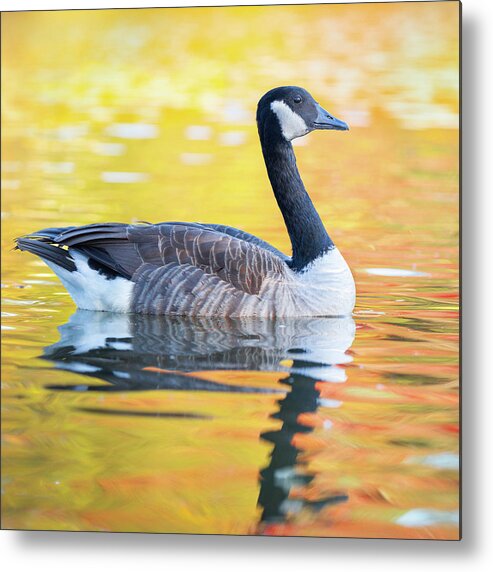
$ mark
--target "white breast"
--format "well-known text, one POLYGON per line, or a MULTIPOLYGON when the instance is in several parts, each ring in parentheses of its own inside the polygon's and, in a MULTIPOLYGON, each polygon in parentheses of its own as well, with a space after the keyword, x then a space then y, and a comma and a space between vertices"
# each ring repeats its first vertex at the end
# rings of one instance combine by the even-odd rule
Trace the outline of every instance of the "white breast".
POLYGON ((349 267, 339 251, 334 247, 323 256, 317 259, 302 272, 294 272, 289 270, 281 275, 274 273, 265 279, 258 297, 249 297, 250 305, 245 304, 241 309, 239 316, 255 315, 261 317, 297 317, 320 316, 331 317, 350 316, 355 304, 355 283, 349 267))
POLYGON ((334 247, 321 257, 315 260, 299 277, 299 281, 306 290, 305 299, 309 300, 310 306, 326 310, 329 315, 347 315, 351 313, 355 304, 355 286, 354 279, 347 263, 338 249, 334 247))
POLYGON ((322 285, 333 284, 341 284, 346 283, 348 279, 354 283, 353 279, 346 261, 338 249, 334 247, 323 255, 312 262, 300 275, 300 279, 308 281, 312 284, 318 284, 322 285))

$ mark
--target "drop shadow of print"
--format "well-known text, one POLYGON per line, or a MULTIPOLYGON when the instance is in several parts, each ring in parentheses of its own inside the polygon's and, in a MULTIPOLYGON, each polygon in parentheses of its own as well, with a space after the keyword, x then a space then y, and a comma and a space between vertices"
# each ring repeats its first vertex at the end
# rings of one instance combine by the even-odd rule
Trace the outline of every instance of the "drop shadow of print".
MULTIPOLYGON (((305 549, 325 557, 327 546, 320 541, 330 539, 330 549, 337 554, 346 554, 349 545, 356 546, 370 556, 382 553, 381 539, 291 538, 287 541, 280 538, 267 542, 262 537, 208 536, 204 538, 199 535, 162 535, 122 533, 109 535, 98 533, 63 534, 59 532, 41 532, 23 531, 17 540, 26 548, 42 551, 61 548, 74 549, 89 548, 103 552, 117 549, 121 551, 151 550, 158 554, 196 550, 212 556, 219 550, 237 558, 239 550, 254 547, 257 551, 267 554, 281 547, 285 556, 293 555, 305 549)), ((476 548, 475 514, 478 508, 478 492, 472 481, 467 478, 469 486, 463 485, 462 507, 466 534, 462 543, 420 541, 420 554, 415 553, 415 544, 405 540, 395 540, 391 543, 385 543, 385 553, 391 555, 411 555, 418 560, 442 555, 470 553, 476 548)), ((463 228, 474 228, 472 222, 477 219, 478 209, 476 171, 476 134, 478 127, 478 111, 470 92, 462 99, 462 114, 465 119, 462 140, 462 186, 467 189, 467 204, 463 203, 461 213, 463 228)), ((478 301, 468 287, 462 291, 462 303, 471 310, 468 318, 462 318, 462 333, 467 330, 468 335, 462 337, 462 380, 468 379, 467 393, 468 397, 462 404, 462 429, 465 419, 474 419, 472 412, 477 410, 477 392, 475 380, 479 379, 475 357, 477 345, 471 325, 472 316, 479 315, 478 301)), ((306 429, 291 421, 289 395, 304 390, 303 376, 295 373, 290 385, 291 391, 279 404, 278 418, 285 424, 284 434, 279 436, 266 434, 262 437, 273 444, 273 465, 262 469, 261 481, 275 493, 279 487, 274 474, 277 458, 286 467, 288 457, 294 458, 292 466, 296 466, 297 451, 280 447, 276 453, 277 442, 295 430, 299 432, 306 429)), ((463 58, 462 72, 464 85, 477 86, 477 36, 480 32, 477 22, 464 18, 462 34, 463 58)), ((151 376, 143 374, 142 384, 150 383, 149 389, 172 389, 186 382, 191 384, 190 389, 205 389, 198 385, 204 381, 189 375, 164 372, 158 388, 145 379, 156 378, 155 373, 151 376)), ((463 236, 462 258, 467 277, 477 266, 478 231, 463 236)), ((461 456, 466 451, 467 471, 472 473, 476 465, 478 428, 471 425, 463 436, 461 456)), ((283 491, 278 493, 280 500, 271 507, 265 500, 263 506, 265 518, 282 518, 283 491)), ((107 372, 107 391, 130 390, 124 378, 107 372)), ((317 390, 308 388, 300 402, 305 411, 310 411, 317 390)), ((236 391, 231 387, 211 383, 205 391, 236 391)), ((302 367, 302 360, 293 360, 293 367, 302 367)), ((53 354, 49 359, 55 358, 64 361, 63 356, 53 354)), ((87 377, 103 377, 86 371, 87 377)), ((101 391, 103 386, 98 385, 96 390, 101 391)), ((58 390, 71 389, 58 386, 58 390)), ((335 502, 345 502, 342 497, 335 502)), ((196 363, 188 366, 196 368, 196 363)), ((259 388, 249 388, 255 392, 259 388)))

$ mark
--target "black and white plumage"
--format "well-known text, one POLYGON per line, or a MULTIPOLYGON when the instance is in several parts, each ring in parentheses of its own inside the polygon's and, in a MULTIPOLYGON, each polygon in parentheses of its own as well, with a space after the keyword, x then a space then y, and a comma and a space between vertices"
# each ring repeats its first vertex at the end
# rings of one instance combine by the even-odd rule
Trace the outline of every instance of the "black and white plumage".
POLYGON ((17 239, 17 248, 37 254, 54 270, 80 309, 171 315, 244 317, 317 316, 347 315, 353 310, 355 298, 354 280, 344 259, 332 242, 304 187, 297 168, 291 140, 316 129, 347 130, 347 125, 324 111, 306 90, 296 87, 282 87, 271 90, 260 99, 257 111, 257 124, 268 175, 291 240, 293 252, 291 258, 259 238, 241 230, 218 224, 171 222, 156 224, 133 224, 109 223, 63 228, 49 228, 17 239))

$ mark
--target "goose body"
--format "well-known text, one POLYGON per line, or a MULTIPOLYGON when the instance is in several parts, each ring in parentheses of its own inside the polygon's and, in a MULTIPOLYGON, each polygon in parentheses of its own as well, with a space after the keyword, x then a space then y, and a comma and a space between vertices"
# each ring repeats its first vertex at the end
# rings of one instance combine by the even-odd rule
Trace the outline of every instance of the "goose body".
POLYGON ((291 240, 293 252, 289 257, 261 239, 241 230, 218 224, 171 222, 155 224, 133 224, 109 223, 63 228, 49 228, 17 239, 17 248, 37 254, 56 273, 80 309, 168 315, 244 317, 335 316, 351 314, 355 301, 355 284, 348 265, 330 238, 305 189, 297 168, 291 140, 315 129, 348 130, 347 125, 324 111, 303 88, 282 87, 271 90, 260 99, 257 111, 257 125, 268 174, 291 240))

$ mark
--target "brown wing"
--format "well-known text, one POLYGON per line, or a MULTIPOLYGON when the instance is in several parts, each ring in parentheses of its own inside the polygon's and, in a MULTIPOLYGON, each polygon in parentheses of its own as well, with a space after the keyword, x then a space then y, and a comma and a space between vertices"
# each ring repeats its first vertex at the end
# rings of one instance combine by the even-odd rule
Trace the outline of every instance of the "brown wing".
POLYGON ((271 275, 282 276, 289 270, 286 262, 274 252, 248 241, 205 225, 181 223, 164 223, 156 225, 123 225, 115 223, 109 223, 68 229, 55 236, 50 236, 50 241, 85 253, 98 266, 98 270, 112 272, 126 277, 135 282, 133 308, 137 312, 167 314, 193 314, 212 315, 216 314, 231 315, 248 297, 258 295, 267 276, 271 275))
POLYGON ((155 226, 159 226, 163 224, 170 225, 185 225, 190 228, 198 228, 204 230, 211 230, 237 238, 253 244, 263 249, 271 252, 287 263, 289 263, 290 259, 287 255, 273 246, 269 243, 252 234, 237 228, 226 225, 209 223, 171 222, 165 222, 155 226))
POLYGON ((284 261, 271 252, 244 240, 212 230, 196 228, 178 224, 170 225, 165 224, 159 227, 159 249, 164 263, 175 262, 181 265, 188 265, 199 268, 208 274, 216 275, 225 282, 248 294, 259 294, 265 277, 270 273, 284 273, 287 267, 284 261))
POLYGON ((208 229, 223 233, 256 245, 263 249, 271 252, 287 263, 290 259, 288 256, 267 242, 254 235, 240 229, 226 225, 216 224, 201 223, 202 226, 208 229))

